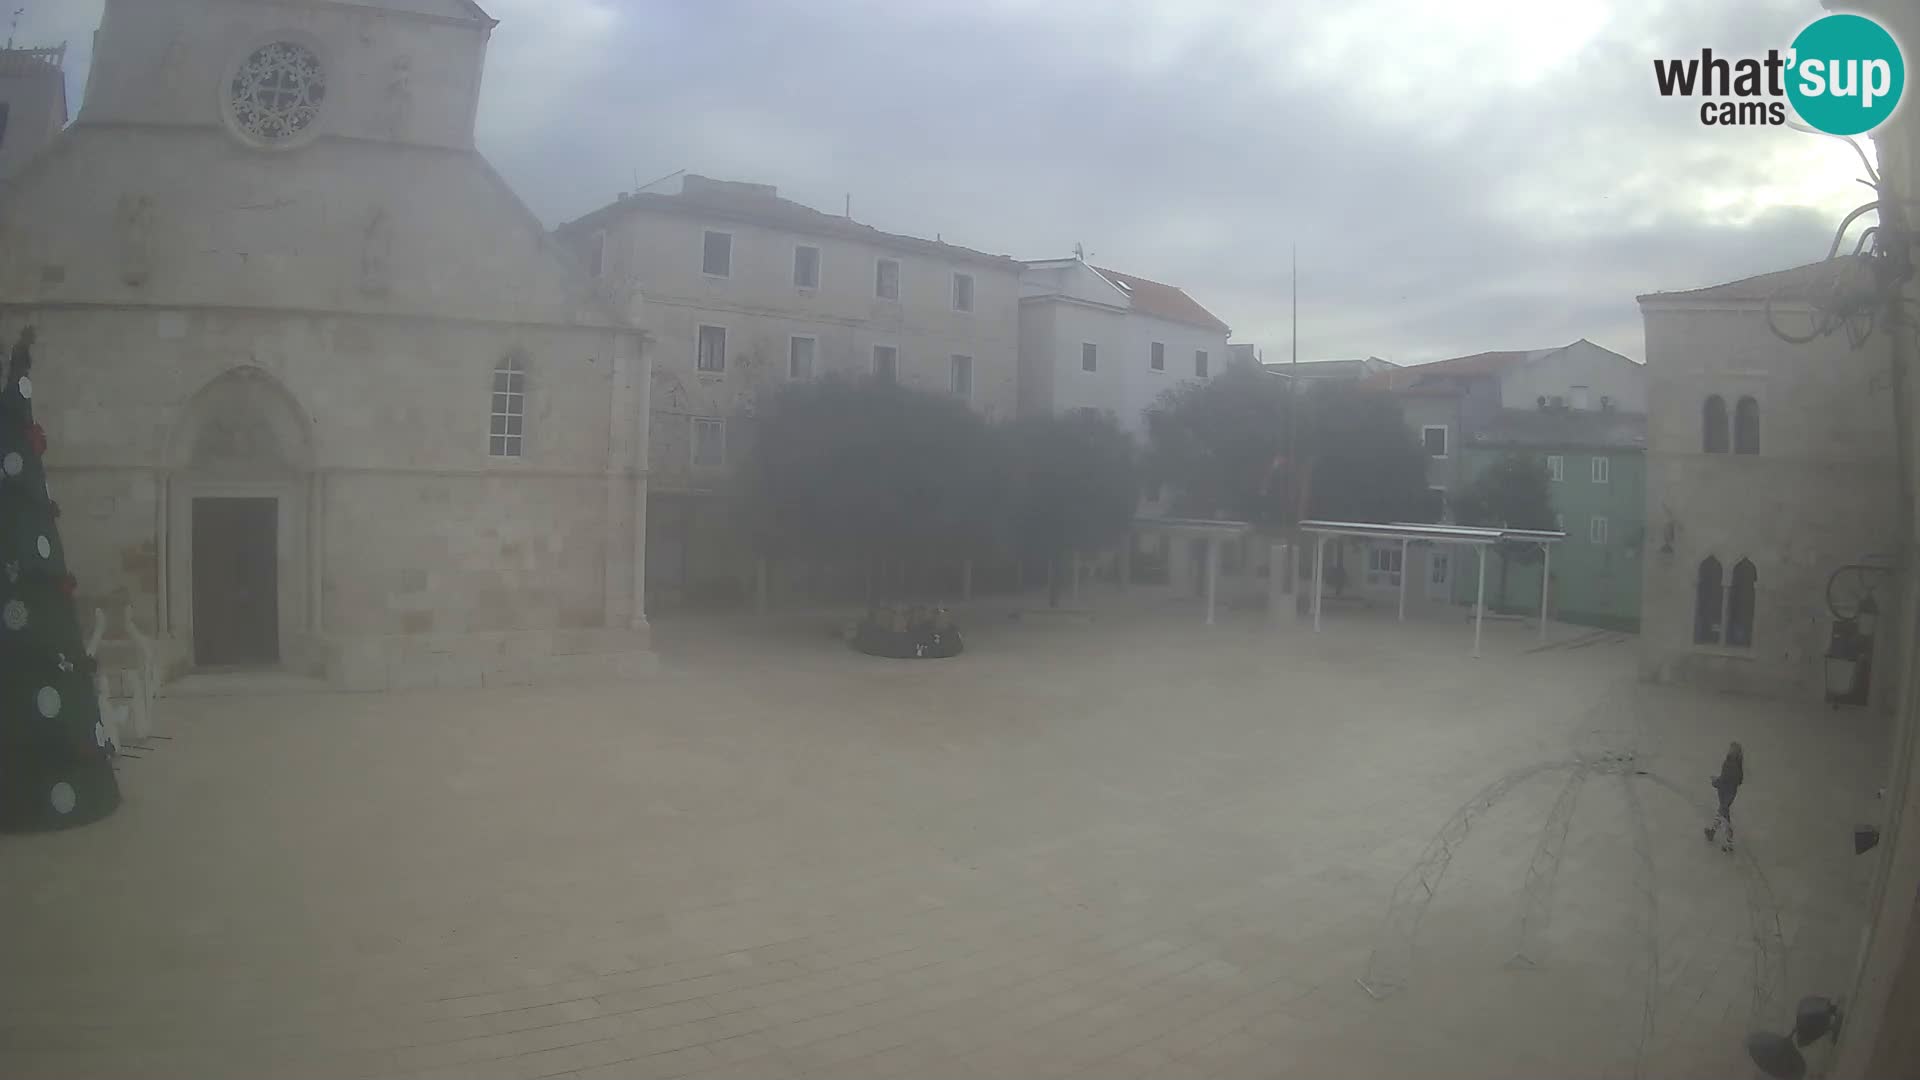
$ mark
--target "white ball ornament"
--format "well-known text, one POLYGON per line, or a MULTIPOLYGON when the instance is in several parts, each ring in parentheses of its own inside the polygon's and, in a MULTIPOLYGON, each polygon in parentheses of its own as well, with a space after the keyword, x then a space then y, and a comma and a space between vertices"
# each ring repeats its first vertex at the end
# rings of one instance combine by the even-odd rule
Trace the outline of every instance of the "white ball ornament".
POLYGON ((28 609, 24 602, 18 599, 14 599, 7 602, 0 612, 0 624, 4 625, 7 630, 16 631, 23 629, 28 623, 28 609))
POLYGON ((49 801, 52 808, 56 813, 63 816, 72 812, 77 804, 77 795, 71 784, 64 781, 54 784, 49 793, 49 801))
POLYGON ((38 536, 36 546, 38 553, 43 559, 50 558, 51 552, 51 545, 45 534, 38 536))
POLYGON ((22 471, 25 465, 21 456, 18 452, 8 452, 0 462, 0 471, 4 471, 6 476, 18 476, 22 471))
POLYGON ((23 399, 31 400, 33 389, 30 377, 22 375, 18 381, 19 390, 23 399))
POLYGON ((53 719, 59 714, 62 703, 58 690, 50 686, 43 686, 36 695, 36 705, 42 716, 48 719, 53 719))

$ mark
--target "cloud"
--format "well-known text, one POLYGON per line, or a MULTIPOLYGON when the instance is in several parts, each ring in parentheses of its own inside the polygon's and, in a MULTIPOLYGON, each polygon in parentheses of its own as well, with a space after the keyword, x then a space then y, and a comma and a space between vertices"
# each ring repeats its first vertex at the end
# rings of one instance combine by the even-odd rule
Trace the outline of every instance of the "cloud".
MULTIPOLYGON (((626 189, 680 169, 775 184, 792 197, 876 225, 1023 257, 1059 256, 1081 242, 1104 263, 1182 286, 1235 327, 1236 337, 1282 351, 1290 334, 1288 248, 1300 248, 1302 357, 1380 355, 1406 361, 1498 348, 1532 348, 1588 337, 1633 356, 1642 350, 1636 293, 1706 285, 1822 256, 1832 223, 1861 198, 1859 163, 1845 144, 1776 128, 1706 129, 1692 104, 1655 93, 1651 60, 1712 48, 1724 54, 1761 53, 1824 12, 1814 0, 1461 0, 1347 0, 1339 4, 1247 4, 1231 0, 821 0, 801 6, 768 0, 486 0, 496 18, 479 121, 479 145, 549 225, 583 214, 626 189)), ((22 37, 37 17, 77 43, 68 67, 84 77, 84 42, 101 0, 68 0, 29 14, 22 37)))

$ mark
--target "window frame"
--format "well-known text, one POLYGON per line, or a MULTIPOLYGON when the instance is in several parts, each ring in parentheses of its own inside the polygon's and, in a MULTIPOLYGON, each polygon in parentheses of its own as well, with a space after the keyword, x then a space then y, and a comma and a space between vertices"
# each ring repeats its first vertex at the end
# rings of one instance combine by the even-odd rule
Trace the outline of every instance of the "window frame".
POLYGON ((1194 354, 1196 378, 1211 378, 1210 354, 1208 350, 1197 349, 1194 354))
POLYGON ((803 334, 788 335, 788 343, 786 373, 789 381, 806 381, 815 377, 819 356, 819 343, 817 335, 803 334), (808 358, 808 370, 803 374, 795 374, 794 367, 795 358, 794 351, 795 344, 801 341, 810 342, 811 348, 808 358))
POLYGON ((1606 515, 1595 514, 1589 517, 1588 544, 1596 546, 1605 546, 1609 543, 1610 531, 1610 522, 1606 515))
POLYGON ((515 348, 497 360, 492 373, 490 405, 488 432, 488 457, 495 460, 525 460, 526 406, 528 395, 527 355, 515 348), (507 398, 503 408, 497 399, 507 398), (499 390, 504 375, 506 388, 499 390), (513 389, 517 374, 519 390, 513 389), (514 431, 514 421, 518 421, 518 431, 514 431))
POLYGON ((954 312, 972 314, 975 309, 975 294, 976 280, 974 274, 957 271, 953 271, 950 293, 950 302, 954 312), (961 306, 961 283, 965 281, 965 305, 961 306))
POLYGON ((971 402, 973 393, 974 359, 973 355, 956 353, 949 356, 949 392, 971 402), (960 387, 960 373, 965 370, 965 388, 960 387))
POLYGON ((1403 548, 1397 544, 1370 544, 1367 549, 1365 575, 1368 586, 1399 587, 1405 571, 1403 548), (1382 565, 1376 566, 1376 555, 1391 557, 1378 560, 1382 565))
POLYGON ((797 243, 793 244, 792 283, 795 288, 810 291, 818 291, 823 275, 824 251, 818 244, 797 243), (800 254, 801 250, 809 250, 814 253, 813 264, 813 279, 811 283, 804 283, 799 280, 800 254))
POLYGON ((879 256, 875 258, 874 291, 873 295, 875 299, 891 303, 899 303, 902 290, 902 264, 899 258, 879 256), (890 263, 894 266, 893 283, 893 296, 887 296, 881 291, 882 277, 882 268, 890 263))
POLYGON ((590 275, 597 280, 605 278, 608 232, 604 229, 594 231, 590 238, 588 263, 590 275))
POLYGON ((1081 346, 1081 372, 1086 373, 1097 373, 1099 348, 1098 343, 1082 341, 1081 346))
POLYGON ((1150 344, 1149 357, 1149 371, 1164 373, 1166 369, 1165 355, 1166 351, 1166 343, 1153 340, 1150 344))
POLYGON ((1692 642, 1695 646, 1721 647, 1725 638, 1725 620, 1728 589, 1725 568, 1715 555, 1708 554, 1696 566, 1694 597, 1694 622, 1692 642), (1712 568, 1711 603, 1706 602, 1709 596, 1708 565, 1712 568), (1705 621, 1707 616, 1711 616, 1711 622, 1705 621))
POLYGON ((726 420, 722 417, 690 416, 690 435, 689 458, 690 466, 697 469, 725 468, 727 464, 727 441, 726 420), (719 460, 716 462, 700 460, 701 441, 700 432, 703 427, 716 428, 718 432, 719 450, 719 460))
POLYGON ((1546 465, 1550 481, 1556 483, 1564 481, 1565 461, 1564 455, 1546 455, 1546 465))
POLYGON ((1743 556, 1727 573, 1722 645, 1726 648, 1747 651, 1753 649, 1757 616, 1757 568, 1750 558, 1743 556))
POLYGON ((1610 484, 1610 459, 1603 455, 1595 455, 1590 460, 1590 474, 1591 482, 1595 484, 1610 484))
POLYGON ((695 370, 697 374, 712 374, 717 375, 726 373, 729 346, 728 337, 728 327, 718 324, 701 323, 696 325, 695 346, 695 370), (718 367, 706 367, 703 363, 703 338, 706 330, 718 330, 720 335, 718 367))
POLYGON ((707 228, 702 229, 702 248, 701 271, 704 277, 719 280, 730 280, 732 276, 732 256, 734 252, 735 234, 731 231, 707 228), (726 268, 724 272, 717 273, 708 269, 707 257, 708 253, 708 237, 723 236, 727 239, 726 256, 726 268))
POLYGON ((1448 460, 1450 452, 1450 426, 1443 424, 1427 424, 1422 426, 1421 433, 1421 443, 1423 452, 1429 460, 1448 460), (1427 439, 1428 433, 1438 430, 1441 434, 1441 452, 1433 453, 1427 439))
POLYGON ((898 344, 882 343, 874 343, 871 349, 871 364, 870 373, 877 379, 881 378, 880 355, 883 349, 891 354, 891 366, 885 380, 895 385, 899 385, 900 350, 898 344))

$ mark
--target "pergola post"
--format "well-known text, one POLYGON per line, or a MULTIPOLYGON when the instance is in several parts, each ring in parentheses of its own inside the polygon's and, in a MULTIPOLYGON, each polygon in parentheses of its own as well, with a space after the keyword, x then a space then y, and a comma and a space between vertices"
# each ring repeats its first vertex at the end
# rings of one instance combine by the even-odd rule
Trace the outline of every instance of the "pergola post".
POLYGON ((1482 543, 1478 548, 1478 561, 1477 590, 1475 610, 1474 639, 1472 656, 1476 658, 1481 657, 1481 633, 1484 614, 1484 601, 1486 570, 1486 554, 1488 545, 1482 543))
POLYGON ((1399 606, 1398 615, 1399 621, 1404 622, 1406 613, 1406 582, 1409 564, 1408 559, 1410 540, 1403 539, 1400 551, 1402 557, 1398 579, 1399 591, 1398 600, 1399 606))
POLYGON ((1206 579, 1205 583, 1206 593, 1206 625, 1215 625, 1215 612, 1219 558, 1219 538, 1210 536, 1206 540, 1206 579))
POLYGON ((1547 627, 1551 574, 1550 576, 1552 543, 1542 543, 1543 563, 1540 622, 1538 634, 1539 640, 1544 642, 1547 637, 1547 627))
POLYGON ((1321 618, 1324 565, 1324 551, 1326 536, 1322 534, 1316 537, 1316 547, 1314 565, 1314 590, 1313 605, 1314 633, 1319 633, 1321 629, 1321 618))

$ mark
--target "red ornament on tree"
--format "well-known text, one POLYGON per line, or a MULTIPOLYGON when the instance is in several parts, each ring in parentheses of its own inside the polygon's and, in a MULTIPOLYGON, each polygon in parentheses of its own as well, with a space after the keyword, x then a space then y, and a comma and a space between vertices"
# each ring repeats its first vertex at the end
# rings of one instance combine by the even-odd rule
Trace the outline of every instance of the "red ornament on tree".
POLYGON ((32 423, 28 429, 28 441, 33 452, 37 455, 44 455, 48 443, 44 429, 39 423, 32 423))

